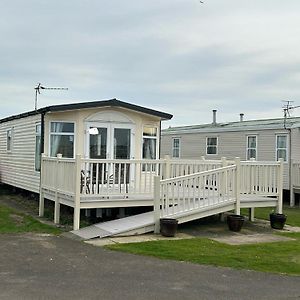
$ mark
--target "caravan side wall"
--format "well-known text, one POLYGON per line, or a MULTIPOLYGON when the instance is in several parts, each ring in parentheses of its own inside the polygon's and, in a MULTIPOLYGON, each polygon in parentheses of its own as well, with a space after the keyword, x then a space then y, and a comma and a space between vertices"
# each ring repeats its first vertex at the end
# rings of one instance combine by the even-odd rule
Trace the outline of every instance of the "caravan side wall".
POLYGON ((41 123, 41 114, 32 116, 26 117, 5 122, 0 124, 0 182, 24 189, 34 192, 39 193, 40 177, 40 173, 35 171, 35 156, 36 134, 36 125, 41 123), (11 134, 11 149, 7 149, 8 133, 11 134))
MULTIPOLYGON (((252 135, 257 136, 257 161, 276 161, 276 135, 279 134, 289 135, 289 131, 282 129, 269 129, 267 130, 239 131, 223 132, 179 133, 172 134, 166 131, 162 132, 161 143, 161 151, 162 157, 169 154, 172 158, 172 138, 180 138, 181 143, 180 156, 181 159, 200 159, 202 155, 207 159, 219 159, 224 156, 228 159, 233 159, 238 156, 242 160, 246 160, 247 146, 247 137, 252 135), (206 137, 218 137, 217 155, 206 155, 206 137)), ((284 189, 289 189, 289 169, 288 162, 284 162, 284 189)))

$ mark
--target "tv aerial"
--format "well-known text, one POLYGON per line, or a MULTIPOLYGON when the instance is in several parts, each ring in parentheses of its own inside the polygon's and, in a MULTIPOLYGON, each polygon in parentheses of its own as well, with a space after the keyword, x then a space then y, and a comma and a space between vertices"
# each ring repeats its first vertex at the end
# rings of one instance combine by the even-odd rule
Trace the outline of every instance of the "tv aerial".
POLYGON ((298 108, 300 107, 300 105, 294 106, 293 103, 295 101, 287 100, 282 101, 285 103, 282 108, 283 108, 284 116, 284 127, 286 130, 286 124, 287 118, 291 116, 290 113, 293 109, 298 108))
POLYGON ((41 93, 41 90, 68 90, 68 88, 60 87, 45 87, 40 84, 42 83, 38 83, 38 85, 34 88, 35 90, 35 110, 37 110, 38 95, 41 93))

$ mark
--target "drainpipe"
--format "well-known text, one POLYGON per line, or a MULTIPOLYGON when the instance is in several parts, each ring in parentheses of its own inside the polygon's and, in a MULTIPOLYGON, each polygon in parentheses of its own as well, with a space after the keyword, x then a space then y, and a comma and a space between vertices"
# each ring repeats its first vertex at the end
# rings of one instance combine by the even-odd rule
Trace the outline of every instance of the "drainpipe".
POLYGON ((161 122, 162 122, 160 119, 160 125, 158 134, 159 134, 158 140, 159 142, 158 155, 158 159, 162 158, 161 157, 161 122))
MULTIPOLYGON (((288 128, 289 136, 288 134, 289 140, 289 144, 288 159, 289 175, 288 173, 289 178, 289 182, 290 196, 291 197, 293 192, 292 177, 292 148, 291 150, 292 141, 291 132, 292 134, 291 128, 288 128)), ((290 198, 290 205, 291 207, 294 206, 294 200, 292 204, 292 199, 294 199, 294 194, 291 200, 290 198)))
POLYGON ((42 112, 41 115, 41 152, 40 154, 44 153, 44 138, 45 134, 44 133, 45 129, 44 122, 45 112, 42 112))

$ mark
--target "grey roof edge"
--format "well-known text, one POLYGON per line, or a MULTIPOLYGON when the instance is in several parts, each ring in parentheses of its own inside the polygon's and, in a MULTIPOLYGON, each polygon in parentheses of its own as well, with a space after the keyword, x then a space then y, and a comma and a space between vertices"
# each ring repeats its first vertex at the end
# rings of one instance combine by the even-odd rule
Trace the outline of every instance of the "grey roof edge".
POLYGON ((97 101, 82 102, 76 103, 47 106, 36 110, 23 113, 7 117, 0 120, 0 123, 8 122, 9 121, 26 117, 49 112, 55 112, 71 110, 83 109, 87 108, 106 107, 120 107, 150 115, 156 116, 164 120, 172 119, 173 115, 155 110, 133 104, 126 102, 113 98, 113 99, 97 101))
POLYGON ((253 120, 238 122, 233 122, 212 124, 192 125, 176 127, 172 127, 162 130, 162 135, 175 135, 193 133, 215 133, 229 131, 233 132, 234 131, 251 131, 269 129, 279 130, 283 130, 300 127, 300 117, 292 117, 287 120, 285 129, 284 124, 284 118, 253 120))

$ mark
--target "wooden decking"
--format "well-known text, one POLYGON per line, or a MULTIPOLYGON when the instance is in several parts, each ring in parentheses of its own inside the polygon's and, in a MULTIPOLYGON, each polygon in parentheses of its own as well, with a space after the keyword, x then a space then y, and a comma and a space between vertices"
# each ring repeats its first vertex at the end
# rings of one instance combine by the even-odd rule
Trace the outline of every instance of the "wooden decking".
MULTIPOLYGON (((238 215, 241 207, 255 207, 274 206, 280 213, 282 209, 282 182, 283 162, 262 162, 250 161, 242 162, 238 159, 231 161, 222 160, 216 161, 147 160, 87 160, 77 155, 76 159, 48 158, 43 157, 42 162, 40 199, 40 216, 43 216, 44 204, 44 197, 55 202, 54 215, 54 221, 59 224, 60 212, 60 205, 63 204, 74 208, 74 230, 79 229, 80 213, 81 209, 124 207, 134 207, 150 206, 154 207, 154 214, 155 232, 158 231, 159 219, 163 217, 177 218, 180 223, 227 211, 234 209, 238 215), (120 170, 128 170, 123 174, 120 170)), ((137 224, 132 227, 125 227, 124 232, 141 228, 149 228, 137 217, 137 224)))
MULTIPOLYGON (((120 235, 133 235, 142 234, 154 231, 155 223, 154 211, 141 214, 92 225, 78 230, 73 230, 71 233, 77 236, 81 239, 86 240, 94 238, 101 238, 120 235)), ((198 200, 197 201, 201 202, 198 209, 193 210, 193 212, 189 211, 182 211, 175 214, 170 213, 167 217, 171 217, 177 219, 179 224, 205 217, 234 210, 235 206, 234 201, 228 201, 224 203, 219 203, 208 206, 203 206, 204 199, 198 200)), ((277 204, 277 199, 269 197, 253 195, 243 195, 241 198, 241 207, 245 208, 266 207, 275 207, 277 204)), ((168 209, 172 212, 172 206, 168 209)))

